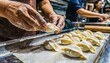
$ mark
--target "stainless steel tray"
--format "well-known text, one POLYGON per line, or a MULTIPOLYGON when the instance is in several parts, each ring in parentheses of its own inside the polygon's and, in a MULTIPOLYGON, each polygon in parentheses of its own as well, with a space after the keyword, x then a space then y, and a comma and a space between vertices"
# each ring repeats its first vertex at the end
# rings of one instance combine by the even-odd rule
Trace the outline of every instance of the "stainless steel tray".
MULTIPOLYGON (((43 46, 44 41, 47 40, 54 39, 60 37, 63 33, 55 35, 56 34, 51 33, 47 34, 46 33, 44 34, 35 36, 31 36, 18 39, 10 40, 11 41, 2 42, 1 46, 4 47, 8 45, 11 45, 7 48, 9 49, 6 49, 7 51, 14 55, 24 63, 97 63, 100 57, 100 56, 102 53, 106 44, 109 40, 109 34, 107 33, 105 33, 106 37, 107 40, 105 40, 100 43, 104 44, 100 47, 94 47, 97 49, 97 53, 96 54, 88 53, 84 53, 87 57, 89 59, 85 60, 83 60, 76 58, 78 59, 74 58, 70 58, 65 56, 58 52, 54 52, 45 50, 43 46), (27 41, 31 42, 30 46, 26 48, 22 49, 18 49, 20 48, 17 49, 16 47, 13 46, 17 43, 21 43, 22 45, 22 42, 26 42, 27 41), (10 43, 11 42, 13 43, 10 43)), ((66 33, 73 30, 74 29, 69 29, 71 30, 62 31, 65 33, 66 33)))
MULTIPOLYGON (((95 54, 89 53, 83 53, 86 55, 87 59, 88 60, 83 60, 76 58, 70 58, 65 56, 58 52, 54 52, 50 51, 44 49, 42 45, 38 45, 40 44, 44 44, 42 43, 46 40, 48 40, 60 37, 62 35, 60 34, 58 35, 57 35, 45 37, 34 39, 30 45, 31 46, 35 46, 35 48, 28 49, 20 51, 19 52, 21 53, 16 52, 18 53, 14 53, 15 56, 25 63, 32 63, 30 62, 35 63, 97 63, 100 58, 100 54, 101 55, 108 40, 108 38, 107 36, 106 38, 107 40, 104 40, 100 43, 102 43, 102 46, 100 47, 95 47, 97 51, 95 54)), ((108 35, 107 33, 106 37, 107 35, 108 35)))

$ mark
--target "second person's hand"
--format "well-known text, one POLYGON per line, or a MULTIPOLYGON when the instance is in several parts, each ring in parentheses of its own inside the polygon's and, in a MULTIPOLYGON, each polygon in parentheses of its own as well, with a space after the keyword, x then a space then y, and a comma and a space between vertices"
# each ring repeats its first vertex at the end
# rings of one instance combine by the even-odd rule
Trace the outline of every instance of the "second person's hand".
POLYGON ((100 18, 101 21, 105 21, 110 18, 110 16, 107 14, 100 14, 99 20, 100 18))

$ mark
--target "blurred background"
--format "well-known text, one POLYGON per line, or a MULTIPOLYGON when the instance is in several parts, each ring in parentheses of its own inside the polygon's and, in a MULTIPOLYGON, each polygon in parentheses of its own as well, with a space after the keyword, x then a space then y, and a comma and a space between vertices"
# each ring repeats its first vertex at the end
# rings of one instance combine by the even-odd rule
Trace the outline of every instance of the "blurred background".
MULTIPOLYGON (((63 15, 65 16, 66 10, 68 3, 69 0, 50 0, 55 12, 58 14, 63 15)), ((110 16, 110 0, 101 0, 103 1, 103 5, 102 12, 105 13, 109 14, 110 16)), ((94 7, 94 2, 97 0, 84 0, 84 5, 85 9, 90 10, 88 11, 92 11, 94 7)), ((83 21, 86 20, 87 22, 87 18, 80 16, 79 17, 79 21, 83 21)))

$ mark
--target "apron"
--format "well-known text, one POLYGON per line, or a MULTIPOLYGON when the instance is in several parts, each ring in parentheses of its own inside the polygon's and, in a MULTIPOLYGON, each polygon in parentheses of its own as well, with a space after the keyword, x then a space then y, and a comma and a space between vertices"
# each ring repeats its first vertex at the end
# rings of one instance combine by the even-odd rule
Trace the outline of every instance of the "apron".
MULTIPOLYGON (((25 37, 26 36, 34 35, 39 32, 31 31, 31 32, 30 31, 26 31, 16 27, 10 23, 7 19, 0 17, 0 41, 10 40, 10 39, 16 39, 16 38, 25 37)), ((20 2, 26 3, 32 6, 31 6, 36 9, 36 1, 38 3, 39 1, 36 0, 13 0, 13 1, 19 1, 20 2)), ((41 1, 41 0, 40 1, 41 1)))

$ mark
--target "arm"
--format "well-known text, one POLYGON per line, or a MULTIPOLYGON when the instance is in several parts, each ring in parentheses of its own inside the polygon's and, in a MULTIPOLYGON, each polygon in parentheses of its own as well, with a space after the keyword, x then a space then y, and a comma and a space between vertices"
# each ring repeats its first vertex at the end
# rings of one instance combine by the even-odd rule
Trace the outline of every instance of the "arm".
POLYGON ((43 0, 41 3, 40 8, 41 6, 41 9, 45 16, 49 17, 50 14, 56 14, 53 9, 49 1, 50 0, 43 0))
POLYGON ((95 13, 84 9, 82 8, 78 10, 77 9, 77 13, 83 16, 91 18, 97 18, 101 15, 99 13, 95 13))
POLYGON ((65 22, 64 21, 64 17, 60 15, 57 15, 54 11, 49 1, 50 0, 43 0, 40 5, 41 9, 44 14, 45 18, 47 18, 49 21, 50 22, 56 25, 62 30, 64 28, 65 22))
POLYGON ((101 14, 92 12, 85 10, 81 4, 82 3, 78 0, 70 0, 69 2, 69 6, 71 7, 68 7, 75 11, 72 12, 75 12, 83 16, 91 18, 100 18, 102 20, 106 20, 109 16, 105 14, 101 14))
POLYGON ((82 8, 81 8, 77 10, 77 13, 83 16, 91 18, 98 18, 102 20, 105 20, 110 16, 106 14, 101 14, 92 12, 84 9, 82 8))

